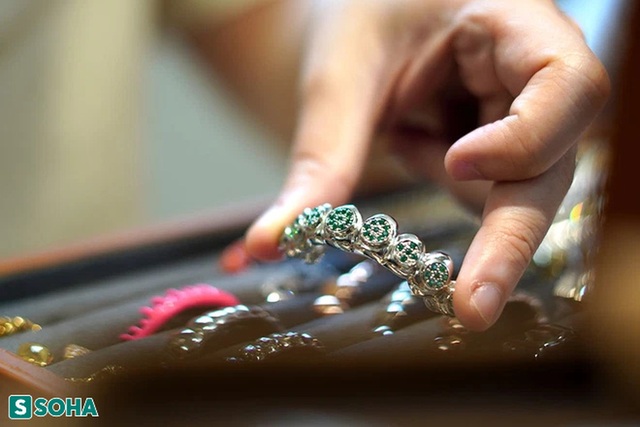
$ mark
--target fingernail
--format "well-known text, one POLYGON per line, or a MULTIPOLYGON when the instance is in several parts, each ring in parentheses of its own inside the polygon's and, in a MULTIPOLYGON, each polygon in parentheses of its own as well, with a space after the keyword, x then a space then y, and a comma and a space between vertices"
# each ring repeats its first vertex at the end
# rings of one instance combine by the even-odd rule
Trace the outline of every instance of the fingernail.
POLYGON ((471 297, 471 303, 481 317, 487 325, 493 324, 502 303, 502 294, 496 284, 492 283, 483 283, 474 290, 471 297))
POLYGON ((453 174, 453 178, 460 180, 485 180, 484 176, 480 173, 474 164, 472 163, 462 161, 456 163, 454 167, 453 174))

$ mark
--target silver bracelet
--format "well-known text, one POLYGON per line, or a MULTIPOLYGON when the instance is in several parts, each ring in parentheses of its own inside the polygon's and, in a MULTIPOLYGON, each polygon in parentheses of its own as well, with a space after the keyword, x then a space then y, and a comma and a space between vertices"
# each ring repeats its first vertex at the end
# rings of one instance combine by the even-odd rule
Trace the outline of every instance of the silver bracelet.
POLYGON ((284 231, 280 240, 280 248, 287 256, 301 258, 310 263, 317 261, 324 252, 324 244, 346 251, 362 255, 375 261, 408 282, 412 293, 417 296, 422 297, 427 307, 432 311, 454 317, 452 300, 455 283, 451 278, 453 271, 453 262, 447 254, 440 252, 425 252, 423 242, 413 234, 397 234, 398 226, 394 218, 384 214, 376 214, 364 220, 356 207, 352 205, 345 205, 333 208, 328 203, 314 208, 306 208, 284 231))

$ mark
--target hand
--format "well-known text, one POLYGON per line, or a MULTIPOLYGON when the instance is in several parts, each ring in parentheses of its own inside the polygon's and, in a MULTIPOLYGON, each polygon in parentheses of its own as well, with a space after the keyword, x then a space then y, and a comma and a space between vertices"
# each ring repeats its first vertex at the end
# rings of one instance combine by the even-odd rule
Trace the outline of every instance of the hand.
MULTIPOLYGON (((548 0, 392 0, 384 1, 358 0, 319 2, 314 15, 301 87, 301 108, 293 148, 291 169, 279 200, 248 230, 247 248, 256 258, 277 259, 277 241, 282 230, 304 207, 329 202, 335 206, 346 202, 354 191, 374 137, 381 132, 388 133, 400 152, 409 153, 407 167, 448 186, 457 196, 474 198, 484 204, 481 227, 471 244, 457 278, 454 306, 457 317, 469 329, 484 330, 495 322, 545 234, 573 177, 576 140, 598 113, 608 96, 609 83, 606 71, 586 45, 577 27, 548 0), (460 137, 449 131, 463 126, 451 120, 446 107, 463 105, 446 99, 458 93, 476 100, 477 111, 471 130, 460 137), (415 124, 417 115, 421 121, 420 132, 406 132, 408 123, 415 124)), ((464 111, 455 109, 453 117, 464 111)))

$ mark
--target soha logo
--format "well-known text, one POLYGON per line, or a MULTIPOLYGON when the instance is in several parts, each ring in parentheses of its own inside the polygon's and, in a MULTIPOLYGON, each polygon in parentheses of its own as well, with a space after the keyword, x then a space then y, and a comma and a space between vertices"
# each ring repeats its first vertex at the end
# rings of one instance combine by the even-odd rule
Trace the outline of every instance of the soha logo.
POLYGON ((41 417, 48 415, 55 417, 85 417, 89 416, 94 417, 98 417, 99 415, 93 399, 89 397, 85 399, 79 398, 64 398, 56 397, 48 399, 42 397, 34 398, 30 395, 10 395, 8 399, 8 418, 14 420, 27 420, 32 418, 32 416, 41 417))

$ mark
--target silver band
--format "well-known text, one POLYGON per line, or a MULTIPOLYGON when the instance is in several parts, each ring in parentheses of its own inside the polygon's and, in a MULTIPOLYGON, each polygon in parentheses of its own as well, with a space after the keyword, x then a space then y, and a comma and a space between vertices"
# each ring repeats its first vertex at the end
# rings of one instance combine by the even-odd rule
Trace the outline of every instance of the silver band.
POLYGON ((394 218, 384 214, 377 214, 363 220, 362 216, 354 205, 345 205, 333 208, 328 203, 312 209, 307 208, 284 231, 280 241, 281 247, 287 256, 301 258, 310 263, 317 261, 324 251, 323 245, 328 245, 349 252, 359 254, 374 260, 408 282, 412 293, 423 298, 427 307, 432 311, 454 317, 452 298, 455 283, 451 278, 453 271, 453 263, 449 255, 439 252, 428 253, 424 249, 424 245, 418 237, 412 234, 397 234, 398 226, 394 218))

